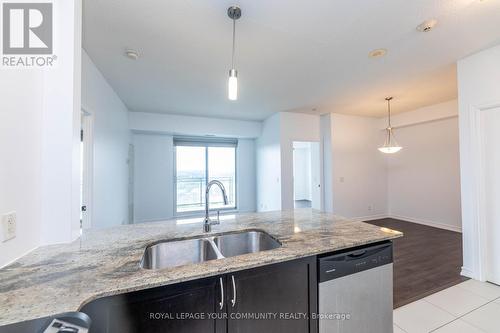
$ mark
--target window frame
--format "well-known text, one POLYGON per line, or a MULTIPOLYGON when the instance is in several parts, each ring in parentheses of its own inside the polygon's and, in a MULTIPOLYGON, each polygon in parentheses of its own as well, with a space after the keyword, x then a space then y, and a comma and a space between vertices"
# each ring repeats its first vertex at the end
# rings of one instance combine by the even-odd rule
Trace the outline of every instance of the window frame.
POLYGON ((200 210, 182 211, 178 211, 177 200, 177 147, 182 146, 203 147, 205 150, 205 186, 207 186, 209 181, 208 180, 209 170, 208 166, 209 162, 208 155, 209 157, 208 148, 211 147, 221 147, 234 148, 235 167, 234 192, 234 207, 220 208, 209 208, 209 212, 214 212, 218 211, 226 213, 231 212, 238 212, 238 167, 237 162, 238 158, 238 146, 236 140, 236 145, 222 143, 213 144, 214 141, 210 140, 197 139, 195 143, 189 145, 175 144, 175 140, 174 138, 173 151, 173 206, 174 216, 178 217, 199 216, 204 215, 204 207, 200 210))

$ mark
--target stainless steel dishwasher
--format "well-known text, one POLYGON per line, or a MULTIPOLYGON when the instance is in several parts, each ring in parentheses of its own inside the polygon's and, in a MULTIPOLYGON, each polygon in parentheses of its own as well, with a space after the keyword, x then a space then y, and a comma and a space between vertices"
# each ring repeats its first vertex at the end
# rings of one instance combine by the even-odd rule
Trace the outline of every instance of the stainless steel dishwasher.
POLYGON ((392 242, 386 242, 380 244, 364 247, 319 258, 318 266, 319 270, 319 333, 393 333, 393 271, 392 242))

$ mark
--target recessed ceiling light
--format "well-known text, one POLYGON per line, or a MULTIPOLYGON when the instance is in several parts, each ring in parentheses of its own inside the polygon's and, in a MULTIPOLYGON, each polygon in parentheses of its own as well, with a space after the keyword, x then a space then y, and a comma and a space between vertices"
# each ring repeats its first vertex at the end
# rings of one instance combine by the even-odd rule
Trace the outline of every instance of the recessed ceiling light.
POLYGON ((139 57, 139 55, 137 51, 133 50, 126 50, 125 53, 126 57, 130 58, 128 59, 137 60, 139 57))
POLYGON ((425 21, 416 27, 417 31, 424 32, 428 32, 432 30, 437 24, 437 20, 435 19, 431 19, 425 21))
POLYGON ((377 58, 385 56, 387 54, 387 50, 382 48, 381 49, 377 49, 373 50, 369 53, 369 57, 372 58, 377 58))

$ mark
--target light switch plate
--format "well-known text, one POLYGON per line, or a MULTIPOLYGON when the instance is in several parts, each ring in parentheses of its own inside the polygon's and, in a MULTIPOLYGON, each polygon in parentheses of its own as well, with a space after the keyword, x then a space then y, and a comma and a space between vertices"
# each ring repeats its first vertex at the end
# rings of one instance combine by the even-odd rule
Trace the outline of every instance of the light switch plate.
POLYGON ((17 221, 16 212, 12 212, 2 216, 2 242, 5 242, 12 239, 16 237, 16 229, 17 221))

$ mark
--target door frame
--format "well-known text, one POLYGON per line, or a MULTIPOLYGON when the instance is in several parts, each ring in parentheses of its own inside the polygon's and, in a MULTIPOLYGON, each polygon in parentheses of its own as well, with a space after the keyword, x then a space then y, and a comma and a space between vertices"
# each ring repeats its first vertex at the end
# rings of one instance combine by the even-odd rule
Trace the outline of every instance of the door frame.
POLYGON ((83 145, 84 149, 82 153, 83 159, 83 168, 82 172, 83 180, 83 191, 81 201, 83 203, 87 206, 86 214, 82 214, 83 217, 81 227, 83 229, 87 229, 92 226, 93 208, 93 183, 94 177, 93 173, 94 167, 94 114, 88 107, 81 105, 81 128, 84 132, 83 139, 83 145))
MULTIPOLYGON (((318 163, 319 171, 318 178, 319 176, 319 203, 320 211, 324 211, 324 174, 323 167, 324 159, 323 146, 321 141, 307 140, 292 140, 291 144, 292 154, 291 158, 292 170, 292 180, 293 202, 292 207, 295 207, 295 152, 294 143, 302 143, 317 144, 319 149, 319 159, 318 163)), ((312 177, 313 174, 312 169, 312 163, 311 165, 310 176, 312 177)), ((309 149, 312 157, 312 145, 310 145, 309 149)), ((311 190, 311 202, 313 207, 312 193, 311 190)))
MULTIPOLYGON (((470 201, 468 207, 470 208, 469 221, 464 220, 463 226, 464 246, 464 256, 467 248, 471 249, 473 267, 462 267, 462 275, 464 275, 482 281, 486 281, 488 276, 488 240, 487 233, 488 225, 487 221, 486 190, 487 183, 485 165, 486 158, 484 148, 485 131, 483 127, 482 114, 485 111, 500 108, 500 100, 477 105, 470 105, 466 111, 462 120, 466 130, 471 134, 467 137, 461 137, 461 144, 465 146, 466 152, 469 160, 474 162, 469 164, 469 170, 465 171, 462 168, 462 183, 464 178, 468 178, 469 183, 466 189, 462 188, 462 196, 468 192, 470 201)), ((463 217, 467 218, 465 212, 463 217)))

